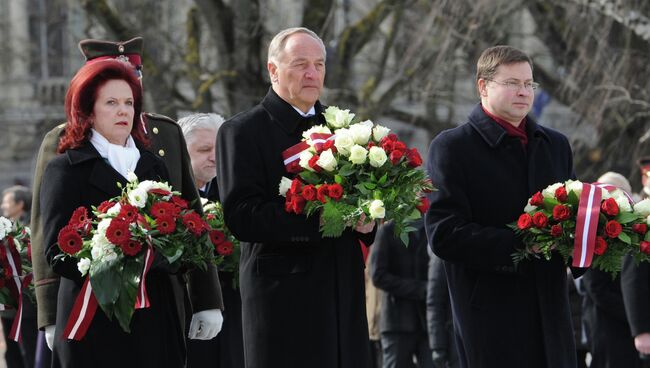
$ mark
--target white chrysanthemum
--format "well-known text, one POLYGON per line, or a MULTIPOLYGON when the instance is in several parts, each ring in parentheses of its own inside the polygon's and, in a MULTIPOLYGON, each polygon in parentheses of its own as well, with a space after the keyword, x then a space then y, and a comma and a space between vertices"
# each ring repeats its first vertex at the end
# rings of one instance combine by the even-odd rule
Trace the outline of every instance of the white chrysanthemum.
POLYGON ((147 199, 148 196, 147 192, 139 188, 138 188, 131 190, 128 194, 129 203, 134 206, 139 208, 143 208, 145 206, 147 199))
POLYGON ((650 199, 646 198, 638 202, 634 205, 634 211, 644 216, 650 216, 650 199))
POLYGON ((373 135, 373 139, 377 142, 378 142, 387 135, 389 134, 390 130, 390 129, 380 125, 376 125, 373 129, 372 133, 373 135))
POLYGON ((353 164, 360 165, 365 163, 366 161, 367 156, 368 152, 366 149, 359 145, 355 145, 351 148, 351 152, 349 158, 349 159, 353 164))
POLYGON ((563 186, 563 183, 555 183, 551 185, 550 185, 546 188, 542 190, 542 195, 546 198, 555 199, 555 192, 559 187, 563 186))
POLYGON ((81 258, 77 264, 78 269, 83 277, 84 276, 85 276, 90 268, 91 262, 91 260, 87 258, 81 258))
POLYGON ((581 195, 583 183, 577 180, 568 180, 566 183, 566 189, 568 194, 571 190, 572 191, 579 197, 581 195))
POLYGON ((127 180, 132 183, 137 181, 138 179, 137 175, 134 172, 130 171, 127 174, 127 180))
POLYGON ((110 216, 116 216, 121 210, 121 204, 118 202, 117 202, 106 211, 106 214, 110 216))
POLYGON ((310 138, 311 134, 316 133, 324 133, 331 134, 331 130, 327 127, 322 125, 316 125, 303 132, 302 135, 309 145, 313 144, 312 143, 310 138))
POLYGON ((286 197, 286 195, 287 191, 291 188, 292 182, 292 180, 286 177, 282 177, 279 186, 279 194, 282 196, 286 197))
POLYGON ((355 114, 351 113, 349 109, 343 110, 338 108, 334 106, 330 106, 324 111, 324 116, 327 123, 331 126, 335 128, 342 128, 347 127, 354 118, 355 114))
POLYGON ((4 239, 8 232, 9 233, 12 229, 12 223, 9 219, 0 216, 0 240, 4 239))
POLYGON ((309 166, 309 162, 313 156, 313 155, 309 150, 305 150, 300 153, 299 160, 299 166, 303 168, 310 171, 315 171, 309 166))
POLYGON ((336 136, 334 144, 337 149, 339 153, 347 157, 350 153, 351 148, 355 143, 351 133, 348 129, 339 129, 335 131, 336 136))
POLYGON ((385 210, 383 201, 376 199, 371 202, 369 206, 369 212, 370 216, 374 219, 383 218, 385 217, 385 210))
POLYGON ((355 143, 359 145, 366 145, 370 139, 372 132, 372 122, 368 121, 363 122, 358 124, 354 124, 349 127, 349 130, 355 143), (370 122, 370 125, 366 124, 370 122))
POLYGON ((327 149, 329 150, 324 151, 320 154, 319 158, 316 163, 319 166, 325 170, 329 172, 334 171, 332 170, 336 169, 338 163, 331 150, 332 149, 327 149))
POLYGON ((386 153, 383 148, 376 146, 374 146, 369 149, 368 157, 370 165, 374 167, 380 167, 387 161, 387 157, 386 153))

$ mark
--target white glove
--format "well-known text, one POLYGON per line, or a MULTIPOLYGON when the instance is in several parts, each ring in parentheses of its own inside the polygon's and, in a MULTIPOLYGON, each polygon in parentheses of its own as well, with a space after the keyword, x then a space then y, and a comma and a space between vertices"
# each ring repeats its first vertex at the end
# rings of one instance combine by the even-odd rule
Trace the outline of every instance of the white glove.
POLYGON ((221 330, 223 322, 223 316, 220 309, 211 309, 198 312, 193 314, 189 330, 188 336, 190 339, 209 340, 215 337, 221 330))
POLYGON ((45 327, 45 337, 46 343, 49 349, 53 351, 53 347, 55 335, 55 330, 56 326, 54 325, 49 325, 45 327))

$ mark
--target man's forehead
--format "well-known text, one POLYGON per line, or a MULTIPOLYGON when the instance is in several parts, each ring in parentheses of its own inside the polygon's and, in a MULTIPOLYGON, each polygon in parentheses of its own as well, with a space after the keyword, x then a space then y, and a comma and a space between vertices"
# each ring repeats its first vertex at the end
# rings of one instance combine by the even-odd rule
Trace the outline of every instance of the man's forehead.
POLYGON ((522 62, 518 63, 503 64, 498 66, 496 70, 495 76, 499 76, 504 78, 513 79, 520 79, 524 80, 528 79, 532 79, 532 69, 527 62, 522 62))

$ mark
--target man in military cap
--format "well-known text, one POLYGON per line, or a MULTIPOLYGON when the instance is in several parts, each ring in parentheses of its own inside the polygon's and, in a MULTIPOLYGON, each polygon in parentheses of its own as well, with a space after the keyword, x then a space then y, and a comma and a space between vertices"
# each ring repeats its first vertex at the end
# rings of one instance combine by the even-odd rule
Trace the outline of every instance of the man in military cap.
MULTIPOLYGON (((56 304, 60 277, 52 271, 45 259, 39 197, 43 172, 48 163, 55 157, 59 139, 64 130, 65 124, 61 124, 46 134, 39 150, 35 170, 33 188, 34 197, 31 214, 34 280, 38 309, 38 328, 45 329, 48 346, 52 347, 56 317, 56 304)), ((174 120, 161 115, 150 113, 143 113, 141 120, 151 139, 150 150, 164 161, 170 174, 170 183, 174 189, 182 193, 182 197, 192 203, 196 210, 201 212, 201 205, 194 183, 187 147, 181 130, 174 120)), ((178 294, 188 296, 193 314, 189 330, 189 337, 195 339, 211 339, 220 331, 223 318, 220 311, 224 307, 216 267, 212 266, 206 271, 194 270, 183 276, 187 283, 187 290, 178 290, 178 294)), ((86 64, 109 58, 115 58, 132 64, 137 74, 141 77, 142 64, 141 55, 144 41, 140 36, 124 42, 114 42, 90 39, 81 41, 78 46, 86 59, 86 64)), ((182 310, 184 302, 177 303, 182 310)), ((185 311, 181 310, 179 314, 184 315, 185 311)))

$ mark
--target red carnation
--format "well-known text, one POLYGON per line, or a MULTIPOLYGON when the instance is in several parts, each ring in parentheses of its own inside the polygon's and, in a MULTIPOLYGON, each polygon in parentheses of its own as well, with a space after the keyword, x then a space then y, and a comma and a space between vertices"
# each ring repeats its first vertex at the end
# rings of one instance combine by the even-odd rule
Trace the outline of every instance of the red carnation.
POLYGON ((329 186, 326 184, 322 184, 321 186, 317 188, 317 198, 320 202, 325 203, 326 203, 327 197, 329 193, 329 186))
POLYGON ((517 222, 518 229, 525 230, 532 226, 532 217, 527 213, 523 213, 519 218, 517 222))
POLYGON ((110 209, 115 203, 108 201, 104 201, 97 207, 97 211, 101 213, 106 213, 108 209, 110 209))
POLYGON ((606 235, 610 238, 617 238, 622 231, 622 227, 621 224, 614 220, 611 220, 606 223, 605 228, 605 235, 606 235))
POLYGON ((302 196, 307 200, 312 201, 316 199, 316 189, 314 185, 310 184, 303 186, 302 196))
POLYGON ((568 198, 568 194, 564 186, 561 186, 556 189, 555 194, 556 199, 561 202, 566 202, 568 198))
POLYGON ((303 211, 305 206, 306 202, 305 198, 301 196, 296 196, 292 198, 291 203, 291 209, 294 213, 298 214, 302 214, 303 211))
POLYGON ((217 230, 213 230, 209 231, 209 236, 211 241, 213 245, 217 246, 225 241, 225 235, 226 234, 221 231, 217 230))
POLYGON ((171 194, 171 192, 160 188, 153 188, 148 191, 150 193, 157 194, 163 196, 167 196, 171 194))
POLYGON ((637 233, 641 235, 645 235, 647 231, 647 225, 642 223, 632 224, 632 230, 637 233))
POLYGON ((597 235, 596 240, 594 252, 595 254, 600 255, 604 254, 608 246, 607 242, 606 241, 603 237, 597 235))
POLYGON ((123 220, 115 218, 117 219, 113 219, 106 230, 106 237, 112 244, 119 245, 125 244, 131 238, 131 234, 128 228, 130 224, 123 220))
POLYGON ((171 197, 171 201, 177 206, 181 209, 187 209, 188 207, 188 202, 180 197, 175 195, 171 197))
POLYGON ((541 192, 538 191, 538 192, 533 195, 530 200, 530 204, 533 206, 542 206, 544 203, 544 198, 541 192))
POLYGON ((427 197, 421 197, 420 200, 419 204, 416 206, 419 211, 423 214, 428 210, 429 206, 429 201, 427 197))
POLYGON ((548 223, 548 217, 543 213, 541 212, 537 212, 533 215, 532 220, 533 224, 538 228, 542 228, 546 226, 548 223))
POLYGON ((561 225, 560 224, 556 224, 551 227, 551 236, 556 237, 556 238, 561 236, 563 232, 563 229, 561 225))
POLYGON ((169 216, 165 217, 160 217, 155 220, 156 224, 156 228, 159 232, 159 233, 164 235, 166 234, 170 234, 174 232, 176 228, 176 223, 173 217, 169 216))
POLYGON ((328 192, 329 190, 329 197, 333 199, 334 200, 338 200, 342 197, 343 193, 343 188, 340 184, 336 183, 329 185, 328 192))
POLYGON ((553 209, 553 218, 558 221, 562 221, 566 220, 571 216, 571 212, 569 207, 564 205, 556 205, 553 209))
POLYGON ((80 206, 74 211, 70 219, 68 224, 80 227, 83 227, 86 223, 90 222, 89 218, 88 217, 88 213, 86 208, 82 206, 80 206))
POLYGON ((136 207, 132 205, 128 204, 124 204, 121 208, 119 213, 117 217, 126 221, 127 222, 131 223, 136 221, 138 217, 138 211, 136 207))
POLYGON ((617 203, 614 198, 609 198, 605 200, 604 200, 601 205, 601 210, 606 214, 610 216, 616 216, 619 212, 619 207, 617 203))
POLYGON ((123 253, 128 256, 134 256, 138 254, 141 250, 143 245, 139 242, 135 240, 130 239, 125 243, 120 245, 120 247, 123 253))
POLYGON ((229 241, 225 241, 218 245, 216 248, 217 253, 222 256, 228 256, 232 254, 233 250, 233 244, 229 241))
POLYGON ((640 251, 646 254, 650 255, 650 242, 646 241, 641 241, 640 244, 640 251))
POLYGON ((185 214, 182 219, 183 223, 188 230, 197 236, 201 235, 208 227, 197 213, 193 212, 188 212, 190 213, 185 214))
POLYGON ((410 148, 412 149, 406 151, 407 161, 408 159, 408 165, 413 168, 421 166, 423 162, 421 157, 419 153, 416 148, 410 148))
POLYGON ((59 232, 57 241, 59 247, 63 252, 67 254, 74 255, 82 249, 83 241, 81 237, 77 232, 73 226, 69 225, 62 228, 59 232))
POLYGON ((178 216, 179 212, 179 208, 172 203, 168 202, 157 202, 152 205, 151 210, 151 214, 154 218, 167 217, 174 217, 178 216))
POLYGON ((400 150, 394 150, 390 153, 389 158, 390 160, 393 165, 397 165, 401 159, 404 155, 404 152, 400 150))

